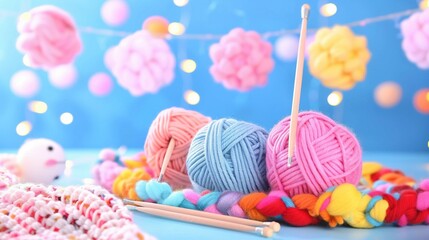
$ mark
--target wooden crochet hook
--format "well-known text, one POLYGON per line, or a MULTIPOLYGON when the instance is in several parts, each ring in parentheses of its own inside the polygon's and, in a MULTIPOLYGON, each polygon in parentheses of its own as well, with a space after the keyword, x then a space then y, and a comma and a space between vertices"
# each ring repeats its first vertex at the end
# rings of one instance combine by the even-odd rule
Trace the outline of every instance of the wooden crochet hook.
POLYGON ((301 27, 299 43, 296 68, 295 77, 292 108, 289 132, 288 157, 288 161, 287 166, 289 167, 291 166, 292 158, 294 153, 296 142, 297 121, 299 109, 302 81, 304 60, 305 46, 307 27, 307 22, 310 10, 310 6, 308 4, 304 4, 301 8, 301 13, 302 23, 301 27))
POLYGON ((168 145, 165 156, 164 157, 160 172, 160 174, 158 178, 158 181, 161 182, 163 178, 166 171, 166 170, 171 158, 171 156, 175 146, 175 140, 172 138, 171 138, 168 145))
POLYGON ((129 200, 130 199, 124 199, 125 204, 129 204, 157 209, 174 212, 190 215, 214 219, 222 221, 240 224, 257 227, 269 227, 275 232, 279 232, 281 227, 280 224, 274 221, 270 222, 262 222, 254 220, 246 219, 235 217, 217 214, 201 211, 183 208, 165 205, 146 202, 129 200))
POLYGON ((140 207, 132 205, 125 205, 131 210, 135 210, 152 215, 171 219, 203 225, 211 226, 220 228, 233 230, 247 232, 254 232, 259 234, 265 237, 272 237, 273 233, 272 229, 268 227, 257 227, 240 224, 222 221, 214 219, 207 218, 190 215, 173 212, 171 212, 164 210, 146 207, 140 207))

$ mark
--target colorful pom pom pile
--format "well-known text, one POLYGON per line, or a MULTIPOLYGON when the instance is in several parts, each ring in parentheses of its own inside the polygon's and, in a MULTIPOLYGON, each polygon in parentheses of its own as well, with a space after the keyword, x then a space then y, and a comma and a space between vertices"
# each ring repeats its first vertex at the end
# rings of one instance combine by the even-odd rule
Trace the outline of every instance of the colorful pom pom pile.
POLYGON ((55 67, 73 62, 77 54, 81 51, 82 45, 76 26, 71 16, 63 10, 57 7, 49 5, 43 5, 35 8, 21 15, 18 24, 18 31, 20 34, 17 40, 16 45, 18 50, 25 54, 24 58, 24 62, 30 66, 38 68, 50 69, 55 67))
POLYGON ((429 69, 429 9, 423 10, 425 11, 415 13, 410 17, 401 22, 401 31, 403 36, 402 47, 404 51, 407 58, 412 62, 416 64, 419 68, 424 69, 429 69))
POLYGON ((174 77, 175 58, 165 40, 154 37, 146 31, 142 30, 124 38, 114 49, 109 61, 110 69, 120 85, 129 91, 133 96, 140 96, 147 93, 154 93, 158 92, 160 88, 171 83, 174 77))
POLYGON ((272 47, 268 42, 264 41, 258 33, 254 31, 245 31, 240 28, 235 28, 226 35, 221 38, 220 42, 212 45, 209 51, 213 64, 210 68, 210 72, 216 81, 223 84, 228 89, 233 89, 241 91, 247 91, 254 87, 267 85, 268 75, 272 70, 274 66, 274 62, 271 55, 272 51, 272 47))
POLYGON ((368 51, 366 38, 361 36, 356 36, 348 27, 342 26, 336 26, 331 29, 327 28, 323 28, 317 31, 314 42, 309 46, 309 69, 312 75, 320 80, 324 86, 337 89, 346 90, 351 89, 356 83, 364 80, 366 73, 366 66, 370 58, 370 52, 368 51))

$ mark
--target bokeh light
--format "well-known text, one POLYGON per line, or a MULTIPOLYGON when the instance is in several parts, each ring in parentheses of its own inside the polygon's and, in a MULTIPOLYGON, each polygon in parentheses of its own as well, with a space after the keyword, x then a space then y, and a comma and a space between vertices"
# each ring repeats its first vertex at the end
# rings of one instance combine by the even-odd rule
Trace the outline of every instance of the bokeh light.
POLYGON ((322 16, 329 17, 335 15, 337 11, 337 6, 333 3, 329 3, 322 5, 320 9, 320 12, 322 16))
POLYGON ((414 96, 414 106, 418 112, 425 114, 429 114, 429 89, 420 89, 414 96))
POLYGON ((196 92, 192 90, 187 90, 184 95, 184 98, 187 103, 191 105, 197 105, 200 101, 200 95, 196 92))
POLYGON ((421 10, 425 10, 425 9, 429 8, 429 0, 422 0, 419 5, 419 6, 421 10))
POLYGON ((48 105, 45 102, 41 101, 31 101, 28 105, 28 109, 33 112, 40 114, 41 114, 45 113, 48 109, 48 105))
POLYGON ((24 136, 28 135, 31 131, 32 130, 32 126, 30 122, 28 121, 23 121, 19 123, 16 128, 16 133, 20 136, 24 136))
POLYGON ((73 115, 72 114, 68 112, 65 112, 61 114, 60 119, 61 123, 65 124, 63 125, 68 125, 72 123, 74 119, 73 115))
POLYGON ((189 73, 191 73, 195 71, 197 66, 195 61, 191 59, 186 59, 181 62, 181 68, 184 72, 189 73))
POLYGON ((337 91, 333 91, 328 95, 327 100, 328 104, 332 106, 337 106, 342 102, 343 98, 343 94, 341 92, 337 91))
POLYGON ((31 17, 31 13, 27 12, 22 13, 19 17, 19 22, 24 22, 22 23, 30 21, 31 17))
POLYGON ((384 82, 377 86, 374 93, 374 97, 377 104, 382 107, 389 108, 394 106, 398 104, 402 97, 402 89, 400 85, 394 82, 384 82))
POLYGON ((189 0, 173 0, 174 4, 179 7, 182 7, 188 4, 189 0))
POLYGON ((181 35, 185 32, 185 28, 184 25, 178 22, 173 22, 168 25, 168 30, 170 34, 175 35, 181 35))

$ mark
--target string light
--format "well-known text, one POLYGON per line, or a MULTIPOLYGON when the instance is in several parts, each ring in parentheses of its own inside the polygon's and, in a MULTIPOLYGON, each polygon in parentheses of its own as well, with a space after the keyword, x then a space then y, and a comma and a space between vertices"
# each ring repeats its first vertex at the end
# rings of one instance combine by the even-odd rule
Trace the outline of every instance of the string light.
POLYGON ((200 95, 196 92, 192 90, 187 90, 184 95, 184 98, 187 103, 191 105, 197 105, 200 101, 200 95))
POLYGON ((62 113, 60 117, 60 121, 65 125, 68 125, 72 123, 74 118, 72 114, 68 112, 63 112, 65 113, 62 113))
POLYGON ((429 140, 427 143, 427 147, 429 148, 429 140))
POLYGON ((425 9, 429 8, 429 0, 422 0, 419 5, 419 6, 421 10, 425 10, 425 9))
POLYGON ((188 4, 189 0, 173 0, 174 4, 179 7, 182 7, 188 4))
POLYGON ((173 35, 180 36, 178 35, 183 35, 185 31, 185 29, 184 25, 178 22, 173 22, 168 25, 168 32, 173 35))
POLYGON ((325 16, 326 17, 330 17, 336 14, 337 10, 337 6, 333 3, 328 3, 321 6, 320 11, 321 15, 325 16))
POLYGON ((338 106, 342 101, 343 100, 343 96, 341 92, 337 91, 334 91, 328 95, 327 100, 328 104, 332 106, 338 106))
POLYGON ((197 66, 195 61, 191 59, 186 59, 181 62, 181 68, 184 72, 189 73, 191 73, 195 71, 197 66))
POLYGON ((23 121, 19 123, 16 128, 16 133, 20 136, 24 136, 28 135, 31 131, 32 130, 32 126, 30 122, 28 121, 23 121))
POLYGON ((41 114, 45 113, 48 109, 48 105, 45 102, 41 101, 31 101, 28 105, 29 110, 36 113, 41 114))

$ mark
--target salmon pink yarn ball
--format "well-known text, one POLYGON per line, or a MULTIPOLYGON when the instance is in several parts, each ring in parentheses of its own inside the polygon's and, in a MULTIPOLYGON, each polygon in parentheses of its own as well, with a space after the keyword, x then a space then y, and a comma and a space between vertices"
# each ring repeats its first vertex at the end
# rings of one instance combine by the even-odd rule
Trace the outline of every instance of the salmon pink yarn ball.
POLYGON ((149 93, 154 93, 158 92, 160 88, 171 83, 174 77, 175 58, 165 40, 154 37, 146 31, 141 30, 123 39, 114 49, 112 55, 108 56, 108 65, 110 65, 112 73, 117 79, 119 85, 128 90, 134 96, 140 96, 149 93))
POLYGON ((49 5, 46 5, 34 8, 28 12, 22 14, 18 22, 18 28, 19 36, 15 45, 19 51, 25 54, 24 58, 27 65, 37 68, 51 69, 57 66, 72 63, 82 48, 82 44, 75 24, 71 16, 63 10, 57 7, 49 5))
POLYGON ((222 37, 219 43, 213 44, 210 48, 210 54, 213 64, 210 68, 211 73, 216 82, 223 84, 228 89, 233 89, 241 91, 247 91, 254 87, 267 85, 268 75, 272 70, 274 66, 274 62, 272 58, 272 47, 269 42, 263 40, 257 32, 253 31, 245 31, 240 28, 235 28, 226 35, 222 37))
POLYGON ((410 17, 401 22, 401 29, 403 37, 402 46, 406 56, 410 61, 416 64, 419 68, 424 69, 429 69, 429 8, 424 11, 415 13, 410 17))
POLYGON ((147 155, 147 160, 148 164, 154 172, 156 177, 158 177, 161 169, 162 163, 171 139, 175 139, 175 146, 168 166, 163 179, 175 188, 183 188, 191 186, 186 167, 186 160, 191 142, 198 130, 207 124, 211 119, 197 112, 174 107, 161 111, 151 125, 147 137, 144 148, 147 155))
POLYGON ((362 170, 362 151, 359 143, 355 136, 347 129, 321 113, 313 112, 300 112, 298 118, 296 145, 291 166, 287 167, 288 157, 289 129, 290 121, 289 117, 282 120, 273 128, 268 137, 266 154, 267 160, 267 177, 272 190, 282 190, 290 196, 305 193, 319 195, 332 186, 336 186, 345 183, 357 184, 361 176, 362 170))

